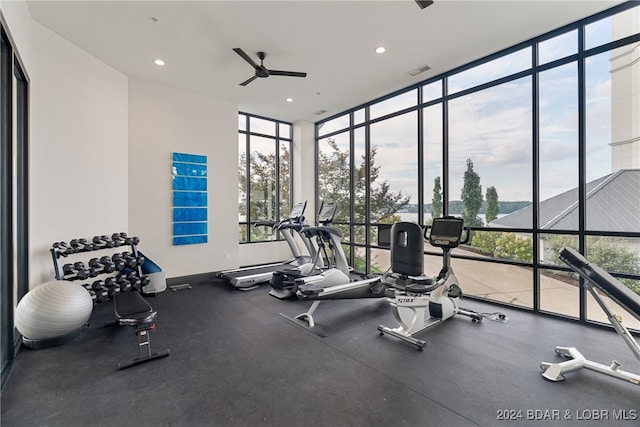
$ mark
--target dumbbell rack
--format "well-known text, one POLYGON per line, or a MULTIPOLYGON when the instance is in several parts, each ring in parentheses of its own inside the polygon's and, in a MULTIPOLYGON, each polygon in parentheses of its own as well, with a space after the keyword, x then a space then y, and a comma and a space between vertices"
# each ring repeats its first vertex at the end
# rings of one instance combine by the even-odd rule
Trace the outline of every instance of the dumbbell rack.
POLYGON ((139 357, 118 365, 119 369, 123 369, 152 360, 165 357, 170 354, 169 349, 159 352, 151 352, 150 333, 155 327, 154 320, 158 314, 141 295, 144 287, 150 283, 150 278, 142 273, 142 265, 144 259, 137 250, 138 237, 129 237, 124 233, 115 233, 111 236, 94 236, 90 243, 85 239, 75 239, 69 242, 55 242, 51 248, 56 280, 82 281, 102 276, 105 280, 97 280, 81 285, 91 294, 94 304, 107 300, 113 300, 116 320, 104 326, 121 325, 134 327, 138 338, 138 347, 139 357), (111 257, 105 255, 101 258, 91 257, 86 265, 81 261, 65 263, 64 260, 72 254, 82 254, 86 260, 94 252, 108 249, 114 252, 111 257), (131 249, 130 251, 118 252, 122 247, 131 249))
POLYGON ((57 242, 52 245, 51 251, 56 280, 79 281, 88 281, 81 285, 90 293, 94 304, 110 300, 118 293, 132 290, 142 292, 142 288, 149 283, 149 277, 142 274, 141 266, 144 258, 140 256, 137 246, 140 240, 136 237, 129 237, 124 233, 115 233, 110 238, 106 236, 96 236, 89 242, 85 239, 72 239, 69 244, 65 242, 57 242), (113 252, 112 256, 91 257, 86 265, 83 261, 77 261, 73 263, 64 263, 72 255, 81 254, 80 258, 74 255, 74 259, 84 258, 85 260, 97 252, 105 250, 113 252))

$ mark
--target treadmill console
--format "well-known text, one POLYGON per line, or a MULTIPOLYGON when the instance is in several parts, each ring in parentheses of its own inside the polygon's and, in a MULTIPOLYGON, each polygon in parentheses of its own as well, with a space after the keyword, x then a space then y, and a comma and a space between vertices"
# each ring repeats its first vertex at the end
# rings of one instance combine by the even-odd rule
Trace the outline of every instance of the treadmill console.
POLYGON ((290 212, 289 219, 294 220, 296 220, 303 216, 306 206, 307 201, 304 201, 304 202, 296 204, 293 206, 290 212))
POLYGON ((326 226, 332 222, 337 212, 338 207, 335 202, 323 202, 319 211, 317 223, 326 226))

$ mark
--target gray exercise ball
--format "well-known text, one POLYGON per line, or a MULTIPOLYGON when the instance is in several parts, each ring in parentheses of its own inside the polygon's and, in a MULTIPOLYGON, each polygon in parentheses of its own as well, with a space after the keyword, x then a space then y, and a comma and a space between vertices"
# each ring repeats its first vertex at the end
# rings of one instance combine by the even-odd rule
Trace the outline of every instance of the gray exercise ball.
POLYGON ((83 286, 67 281, 52 281, 41 284, 30 291, 19 301, 15 315, 15 326, 24 337, 33 340, 41 340, 61 337, 72 333, 82 328, 88 320, 92 312, 93 302, 89 293, 83 286))

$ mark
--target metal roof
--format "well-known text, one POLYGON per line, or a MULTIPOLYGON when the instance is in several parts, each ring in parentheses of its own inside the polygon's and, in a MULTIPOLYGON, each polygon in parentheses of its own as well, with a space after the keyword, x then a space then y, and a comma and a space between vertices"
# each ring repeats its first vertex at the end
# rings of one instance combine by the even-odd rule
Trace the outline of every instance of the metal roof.
MULTIPOLYGON (((587 183, 586 189, 586 226, 587 230, 608 231, 640 232, 640 169, 624 169, 587 183)), ((556 230, 578 230, 578 189, 574 188, 544 201, 540 202, 540 228, 556 230)), ((533 204, 491 222, 490 226, 516 228, 530 228, 532 224, 533 204)))

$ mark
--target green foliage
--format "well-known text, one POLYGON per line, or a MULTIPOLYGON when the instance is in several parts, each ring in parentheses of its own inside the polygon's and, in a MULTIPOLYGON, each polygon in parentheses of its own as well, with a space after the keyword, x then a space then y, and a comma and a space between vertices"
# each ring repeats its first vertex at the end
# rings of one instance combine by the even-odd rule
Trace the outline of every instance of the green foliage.
POLYGON ((497 258, 522 262, 532 262, 533 258, 533 248, 531 239, 527 237, 519 237, 514 233, 503 233, 478 231, 474 233, 471 246, 485 254, 492 257, 497 258))
POLYGON ((467 159, 467 169, 464 174, 461 198, 463 205, 462 217, 464 220, 466 226, 482 226, 483 224, 481 219, 477 216, 482 205, 483 198, 479 175, 474 171, 472 159, 467 159))
POLYGON ((496 250, 499 233, 490 232, 477 231, 473 233, 473 240, 472 238, 471 246, 477 249, 483 253, 490 256, 494 256, 496 250))
POLYGON ((442 206, 443 208, 442 195, 441 180, 438 175, 434 180, 433 197, 432 199, 431 210, 430 210, 432 218, 439 218, 442 214, 442 206))
MULTIPOLYGON (((290 160, 289 151, 286 145, 280 145, 279 171, 276 171, 276 152, 274 143, 274 150, 268 153, 255 150, 250 153, 249 162, 250 171, 247 176, 247 164, 246 153, 240 153, 238 167, 239 214, 244 217, 251 223, 262 220, 275 220, 288 214, 290 207, 290 160), (280 202, 276 201, 276 186, 279 182, 280 202), (247 191, 250 191, 250 206, 247 210, 247 191)), ((257 227, 249 225, 250 241, 274 240, 276 236, 270 227, 257 227)), ((245 226, 240 233, 240 241, 247 242, 247 230, 245 226)))
POLYGON ((527 237, 519 237, 514 233, 502 233, 496 241, 496 247, 494 255, 496 258, 506 259, 523 262, 532 262, 533 258, 533 251, 532 240, 527 237))
MULTIPOLYGON (((335 201, 339 207, 339 212, 336 221, 349 221, 349 213, 351 197, 350 182, 350 167, 348 150, 342 151, 334 139, 328 138, 326 141, 327 147, 319 152, 318 165, 318 174, 320 195, 321 199, 335 201)), ((411 197, 403 195, 401 191, 396 193, 391 191, 387 180, 382 181, 376 186, 380 173, 380 166, 375 165, 376 147, 370 149, 369 158, 369 204, 372 223, 392 223, 398 221, 401 217, 396 213, 408 205, 411 197)), ((364 222, 365 218, 366 196, 367 185, 366 178, 366 158, 362 156, 358 165, 354 165, 354 196, 355 220, 364 222)))
MULTIPOLYGON (((240 214, 247 217, 249 221, 254 222, 260 220, 275 220, 278 216, 278 210, 280 215, 286 215, 289 209, 290 189, 290 157, 288 148, 284 145, 280 146, 279 170, 276 172, 276 155, 274 146, 274 151, 266 153, 255 150, 250 153, 249 164, 250 172, 247 177, 247 161, 245 152, 239 155, 238 172, 239 178, 238 187, 241 203, 239 204, 240 214), (276 175, 279 175, 280 206, 277 205, 276 196, 276 175), (247 212, 247 206, 246 202, 248 189, 250 189, 251 203, 250 212, 247 212)), ((252 241, 256 237, 263 236, 271 232, 263 230, 252 231, 252 241)))
MULTIPOLYGON (((611 237, 605 237, 587 236, 586 244, 587 248, 587 257, 589 261, 609 272, 623 273, 640 275, 640 255, 629 248, 627 243, 623 239, 611 237)), ((575 236, 555 235, 545 239, 545 256, 549 260, 560 263, 558 256, 560 249, 565 246, 578 250, 578 241, 575 236)), ((638 280, 619 278, 619 280, 636 293, 640 294, 640 281, 638 280)))
POLYGON ((499 211, 498 198, 498 194, 494 186, 492 186, 487 188, 486 193, 486 210, 485 217, 486 225, 498 218, 499 211))

